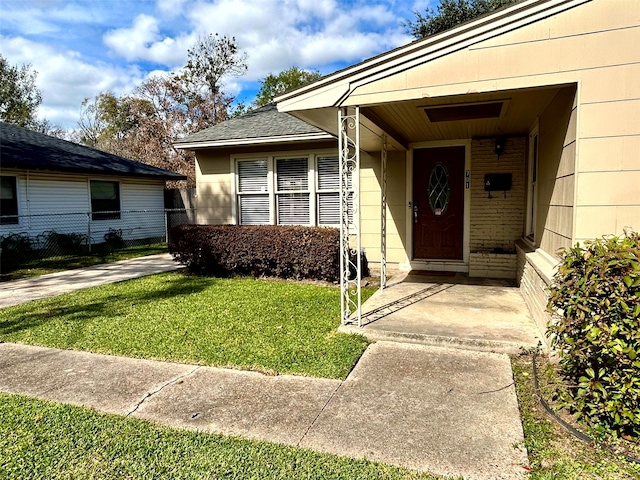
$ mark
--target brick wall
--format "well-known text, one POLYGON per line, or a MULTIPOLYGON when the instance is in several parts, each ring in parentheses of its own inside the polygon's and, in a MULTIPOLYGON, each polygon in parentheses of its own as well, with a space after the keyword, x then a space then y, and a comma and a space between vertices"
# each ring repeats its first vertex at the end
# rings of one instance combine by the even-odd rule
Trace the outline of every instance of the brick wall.
POLYGON ((516 254, 473 253, 471 252, 469 262, 469 277, 499 278, 516 279, 517 263, 516 254))
POLYGON ((548 295, 546 289, 549 285, 553 274, 554 264, 542 256, 539 251, 529 247, 522 242, 518 242, 517 247, 517 278, 521 293, 539 330, 548 346, 548 339, 544 334, 547 328, 547 323, 550 317, 546 310, 548 295))
POLYGON ((504 153, 498 159, 495 153, 495 138, 472 140, 471 153, 470 252, 469 267, 471 276, 510 278, 516 278, 516 255, 494 254, 497 248, 503 253, 515 254, 515 242, 523 237, 526 197, 526 138, 522 137, 506 138, 504 153), (484 175, 493 173, 512 173, 512 189, 506 192, 491 192, 491 199, 484 189, 484 175))

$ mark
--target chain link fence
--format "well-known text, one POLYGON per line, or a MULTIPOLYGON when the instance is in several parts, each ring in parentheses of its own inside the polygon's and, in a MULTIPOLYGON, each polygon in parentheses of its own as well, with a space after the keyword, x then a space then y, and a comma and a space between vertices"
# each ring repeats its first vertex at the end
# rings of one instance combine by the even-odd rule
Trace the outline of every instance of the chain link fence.
POLYGON ((0 271, 16 268, 38 259, 62 256, 106 253, 129 247, 167 242, 169 229, 178 225, 195 223, 195 209, 159 209, 157 210, 127 210, 94 213, 88 212, 11 216, 0 216, 0 271))

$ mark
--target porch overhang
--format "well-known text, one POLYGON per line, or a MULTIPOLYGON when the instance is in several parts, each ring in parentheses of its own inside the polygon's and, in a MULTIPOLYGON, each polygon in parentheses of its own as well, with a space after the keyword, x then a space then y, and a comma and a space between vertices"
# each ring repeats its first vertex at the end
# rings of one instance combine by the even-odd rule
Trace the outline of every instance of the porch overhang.
MULTIPOLYGON (((360 147, 363 151, 370 152, 380 151, 380 147, 383 137, 386 137, 387 144, 389 150, 405 151, 408 150, 408 140, 385 124, 384 120, 378 117, 374 112, 367 109, 362 109, 359 116, 360 122, 360 147)), ((298 118, 327 132, 333 136, 339 137, 338 124, 336 117, 337 108, 333 107, 328 107, 310 110, 305 110, 297 112, 289 112, 298 118)))
MULTIPOLYGON (((430 63, 444 57, 469 48, 475 45, 593 0, 525 0, 436 35, 414 42, 335 73, 309 85, 285 94, 275 99, 280 112, 288 112, 323 129, 327 128, 331 123, 323 122, 314 114, 309 114, 308 110, 331 109, 347 106, 358 106, 363 107, 391 101, 413 100, 437 96, 477 92, 488 92, 517 86, 502 85, 497 87, 495 79, 487 78, 487 83, 474 91, 464 86, 466 80, 479 80, 465 77, 465 72, 461 72, 460 79, 453 84, 437 85, 432 87, 446 87, 436 92, 429 91, 430 85, 423 83, 414 87, 407 82, 399 89, 397 84, 384 86, 381 82, 385 79, 400 76, 405 72, 430 63), (368 92, 365 87, 374 83, 376 87, 368 92)), ((548 83, 564 83, 567 79, 555 78, 548 83)), ((518 86, 525 86, 526 80, 518 86)), ((489 70, 493 65, 485 65, 489 70)))

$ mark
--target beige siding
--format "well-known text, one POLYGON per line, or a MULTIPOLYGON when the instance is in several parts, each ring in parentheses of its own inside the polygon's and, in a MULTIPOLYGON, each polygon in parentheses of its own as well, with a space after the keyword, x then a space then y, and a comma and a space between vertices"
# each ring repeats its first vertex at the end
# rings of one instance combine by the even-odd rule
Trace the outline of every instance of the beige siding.
POLYGON ((573 235, 575 178, 575 155, 577 112, 575 104, 575 87, 561 89, 541 115, 539 122, 539 161, 538 165, 536 219, 536 244, 549 254, 555 254, 560 247, 571 247, 573 235))
POLYGON ((423 99, 433 103, 439 98, 466 95, 458 98, 471 100, 469 92, 499 93, 505 90, 567 84, 578 85, 576 95, 564 89, 551 102, 540 116, 541 182, 538 209, 536 244, 552 255, 561 247, 596 236, 621 232, 624 227, 640 228, 640 157, 636 154, 640 149, 640 51, 637 47, 640 36, 640 3, 636 0, 593 0, 570 10, 484 41, 441 58, 426 59, 423 64, 363 85, 350 96, 348 103, 364 105, 370 102, 423 99))
POLYGON ((604 88, 592 88, 581 95, 579 139, 579 157, 576 196, 577 208, 576 212, 575 241, 582 241, 608 234, 621 234, 625 228, 640 229, 640 158, 638 154, 640 146, 640 101, 638 97, 638 68, 630 66, 617 72, 622 77, 618 81, 618 97, 611 100, 612 94, 604 88), (619 98, 625 95, 636 95, 636 98, 619 98), (633 75, 636 79, 635 83, 627 80, 633 75))
MULTIPOLYGON (((535 86, 565 84, 585 80, 593 75, 605 75, 601 70, 605 69, 636 68, 640 54, 637 48, 637 39, 640 35, 640 3, 635 0, 593 0, 577 7, 478 43, 446 56, 432 59, 425 58, 422 64, 361 86, 350 97, 347 103, 363 105, 379 102, 467 94, 471 92, 489 92, 535 86)), ((633 81, 633 73, 623 73, 618 82, 633 81)), ((638 86, 623 86, 630 94, 638 86)), ((626 93, 623 98, 635 98, 626 93)))
POLYGON ((218 154, 215 150, 197 152, 196 173, 196 182, 197 196, 196 200, 197 216, 197 223, 204 224, 234 224, 232 209, 233 198, 232 194, 230 156, 225 152, 218 154))
MULTIPOLYGON (((401 263, 406 261, 406 237, 405 204, 406 196, 405 192, 406 178, 405 168, 406 158, 404 152, 389 152, 387 164, 387 261, 391 263, 401 263)), ((363 154, 361 160, 361 172, 360 176, 361 188, 361 219, 362 245, 366 250, 368 260, 372 267, 378 268, 380 259, 381 205, 380 175, 381 169, 380 156, 363 154)))

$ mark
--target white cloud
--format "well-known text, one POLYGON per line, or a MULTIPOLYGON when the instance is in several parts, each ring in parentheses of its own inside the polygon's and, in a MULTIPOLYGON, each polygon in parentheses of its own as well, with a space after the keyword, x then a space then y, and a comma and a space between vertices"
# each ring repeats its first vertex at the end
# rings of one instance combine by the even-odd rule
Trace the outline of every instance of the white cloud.
POLYGON ((159 30, 158 21, 149 15, 141 14, 136 17, 131 28, 121 28, 108 31, 103 37, 104 43, 113 50, 112 51, 128 60, 143 58, 147 50, 148 46, 159 39, 159 30))
POLYGON ((162 36, 160 32, 160 21, 150 15, 142 14, 135 18, 131 27, 110 30, 103 36, 103 40, 113 54, 124 58, 129 61, 144 60, 171 67, 181 66, 186 62, 187 50, 193 43, 193 36, 185 33, 173 38, 169 36, 162 36))
POLYGON ((87 97, 92 97, 100 92, 111 91, 117 94, 129 93, 137 83, 141 81, 144 75, 136 66, 118 67, 104 63, 91 64, 84 61, 78 53, 71 50, 61 51, 44 44, 34 42, 18 37, 0 37, 3 47, 3 54, 11 64, 30 63, 38 73, 36 83, 43 96, 43 102, 38 115, 47 118, 53 123, 68 128, 75 126, 79 116, 81 101, 87 97))
POLYGON ((185 7, 185 5, 189 0, 157 0, 157 7, 160 12, 164 15, 170 17, 174 17, 180 15, 185 7))
POLYGON ((294 65, 304 68, 320 68, 328 64, 357 62, 409 41, 410 37, 403 33, 400 20, 385 4, 356 4, 346 7, 333 0, 296 0, 285 2, 274 0, 221 0, 213 2, 199 1, 190 6, 186 14, 198 33, 218 33, 225 35, 235 36, 240 47, 247 51, 249 68, 246 78, 250 82, 273 72, 277 72, 294 65))
POLYGON ((1 5, 3 28, 13 28, 25 35, 36 35, 60 32, 63 24, 98 23, 106 18, 96 9, 91 9, 81 4, 75 4, 65 1, 47 0, 36 1, 25 1, 5 2, 1 5))
POLYGON ((31 63, 39 73, 37 83, 44 96, 41 115, 68 128, 76 124, 82 99, 109 90, 117 94, 128 94, 155 69, 176 69, 186 64, 187 52, 198 36, 213 33, 235 37, 239 46, 247 52, 249 70, 244 77, 227 79, 225 87, 230 94, 251 96, 257 80, 295 65, 301 68, 317 69, 326 74, 337 68, 358 62, 412 40, 404 31, 402 21, 411 17, 413 9, 423 10, 430 0, 358 0, 346 2, 331 0, 158 0, 153 3, 130 0, 110 0, 106 2, 87 0, 19 0, 12 2, 0 1, 2 54, 13 64, 31 63))

